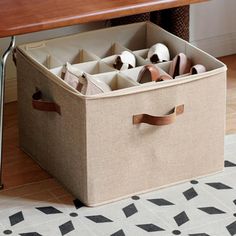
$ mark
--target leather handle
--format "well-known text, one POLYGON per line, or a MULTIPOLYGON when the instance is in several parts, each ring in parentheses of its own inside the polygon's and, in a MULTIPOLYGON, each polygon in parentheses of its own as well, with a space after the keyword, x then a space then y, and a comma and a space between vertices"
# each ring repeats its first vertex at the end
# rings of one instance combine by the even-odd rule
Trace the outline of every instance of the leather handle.
POLYGON ((51 112, 55 112, 61 115, 61 110, 59 105, 54 102, 48 101, 43 101, 42 98, 42 92, 39 90, 32 95, 32 104, 33 108, 37 110, 51 112))
POLYGON ((147 114, 143 114, 135 115, 133 117, 133 124, 139 124, 144 123, 152 125, 160 126, 164 125, 168 125, 174 122, 175 121, 177 116, 184 113, 184 104, 176 106, 175 106, 170 114, 162 116, 152 116, 147 114))

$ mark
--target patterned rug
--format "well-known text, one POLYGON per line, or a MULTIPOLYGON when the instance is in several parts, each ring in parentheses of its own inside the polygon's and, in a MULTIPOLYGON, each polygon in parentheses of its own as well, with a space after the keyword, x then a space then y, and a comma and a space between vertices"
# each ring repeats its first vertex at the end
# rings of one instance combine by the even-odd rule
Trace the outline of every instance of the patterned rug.
POLYGON ((226 136, 225 149, 225 171, 219 174, 203 178, 198 179, 168 188, 137 196, 114 203, 99 207, 93 208, 84 207, 79 200, 74 199, 57 183, 53 180, 25 186, 18 188, 9 190, 5 190, 0 193, 0 235, 41 236, 59 236, 63 235, 70 236, 141 236, 149 235, 166 236, 172 235, 199 236, 231 236, 236 235, 236 135, 226 136))

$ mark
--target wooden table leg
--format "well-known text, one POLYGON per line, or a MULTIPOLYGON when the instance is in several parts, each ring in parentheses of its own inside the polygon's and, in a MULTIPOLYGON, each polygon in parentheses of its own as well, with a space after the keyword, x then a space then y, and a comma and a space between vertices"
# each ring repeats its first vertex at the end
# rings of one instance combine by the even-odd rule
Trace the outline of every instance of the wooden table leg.
POLYGON ((7 59, 10 53, 14 47, 15 45, 15 36, 13 36, 12 35, 10 44, 9 46, 2 56, 1 60, 0 71, 0 189, 3 189, 2 172, 2 168, 3 150, 3 123, 4 105, 4 93, 5 85, 6 69, 6 65, 7 59))

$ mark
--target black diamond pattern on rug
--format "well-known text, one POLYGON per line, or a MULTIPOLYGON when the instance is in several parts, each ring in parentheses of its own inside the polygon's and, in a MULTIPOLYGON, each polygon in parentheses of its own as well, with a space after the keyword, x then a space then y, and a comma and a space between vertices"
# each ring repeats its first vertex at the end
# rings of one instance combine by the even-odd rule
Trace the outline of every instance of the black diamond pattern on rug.
POLYGON ((236 206, 236 198, 233 202, 236 206))
POLYGON ((113 222, 113 221, 101 215, 95 215, 91 216, 87 216, 85 217, 96 223, 102 223, 113 222))
POLYGON ((205 183, 208 185, 218 190, 231 189, 233 188, 229 186, 219 182, 214 182, 216 183, 205 183))
POLYGON ((62 236, 65 235, 74 230, 74 227, 71 221, 69 221, 59 226, 60 231, 62 236))
POLYGON ((175 205, 173 203, 169 201, 162 198, 157 198, 159 199, 149 199, 147 200, 159 206, 164 206, 175 205))
POLYGON ((180 213, 174 217, 174 219, 178 226, 180 226, 184 224, 189 221, 189 219, 186 213, 184 212, 186 211, 184 211, 180 213))
POLYGON ((198 194, 195 190, 194 188, 191 188, 189 189, 184 192, 183 193, 183 194, 188 201, 198 196, 198 194))
POLYGON ((76 200, 73 200, 74 205, 76 209, 78 209, 85 206, 84 205, 79 199, 74 199, 76 200))
POLYGON ((153 224, 141 224, 136 226, 148 232, 153 232, 162 231, 166 231, 164 229, 160 228, 160 227, 153 224))
POLYGON ((217 208, 213 207, 200 207, 202 208, 197 208, 200 210, 206 213, 211 215, 220 214, 224 214, 225 212, 217 208))
POLYGON ((127 206, 122 209, 124 213, 127 218, 133 215, 138 212, 138 211, 134 204, 131 204, 127 206))
POLYGON ((224 165, 226 167, 236 167, 236 164, 227 160, 225 160, 224 165))
POLYGON ((62 212, 55 208, 51 206, 46 206, 48 207, 36 207, 36 209, 37 209, 45 214, 49 215, 50 214, 55 214, 62 213, 62 212))
POLYGON ((203 233, 199 233, 195 234, 189 234, 189 236, 211 236, 209 234, 203 233))
POLYGON ((231 236, 236 235, 236 221, 227 226, 226 227, 231 236))
POLYGON ((28 233, 21 233, 18 235, 23 236, 42 236, 42 235, 36 232, 30 232, 28 233))
POLYGON ((125 236, 125 234, 123 230, 122 229, 110 235, 111 236, 125 236))
POLYGON ((10 222, 11 226, 15 225, 23 221, 24 221, 24 217, 22 211, 19 212, 10 216, 9 217, 10 222))

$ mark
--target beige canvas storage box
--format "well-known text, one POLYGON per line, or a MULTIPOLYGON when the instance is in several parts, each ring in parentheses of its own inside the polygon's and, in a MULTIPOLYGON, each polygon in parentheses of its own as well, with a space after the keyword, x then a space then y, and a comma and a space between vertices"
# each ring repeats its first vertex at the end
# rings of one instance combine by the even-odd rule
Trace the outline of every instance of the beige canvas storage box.
MULTIPOLYGON (((19 46, 17 52, 18 90, 20 147, 45 169, 59 180, 65 187, 84 203, 89 206, 94 206, 195 178, 223 170, 225 113, 226 66, 211 56, 153 24, 146 22, 93 31, 19 46), (149 63, 146 59, 148 48, 158 42, 163 43, 170 49, 171 59, 179 52, 183 52, 192 60, 193 64, 202 64, 206 66, 207 72, 196 75, 192 75, 177 79, 158 83, 152 82, 140 85, 137 81, 137 75, 144 65, 149 63), (88 96, 82 95, 60 78, 63 66, 66 62, 100 80, 104 80, 114 91, 106 93, 88 96), (133 124, 134 115, 147 114, 154 116, 161 116, 170 114, 177 105, 184 105, 184 109, 180 113, 171 124, 158 126, 143 123, 139 124, 133 124), (125 50, 129 50, 136 56, 137 66, 132 69, 121 71, 115 70, 112 66, 113 57, 125 50), (42 100, 54 102, 56 107, 55 112, 34 109, 32 105, 32 95, 41 90, 42 100)), ((170 62, 156 64, 164 75, 168 70, 170 62)))

